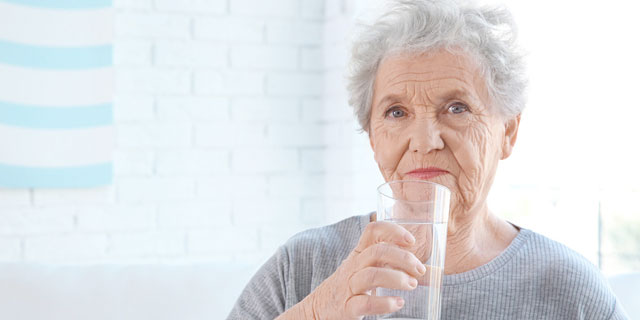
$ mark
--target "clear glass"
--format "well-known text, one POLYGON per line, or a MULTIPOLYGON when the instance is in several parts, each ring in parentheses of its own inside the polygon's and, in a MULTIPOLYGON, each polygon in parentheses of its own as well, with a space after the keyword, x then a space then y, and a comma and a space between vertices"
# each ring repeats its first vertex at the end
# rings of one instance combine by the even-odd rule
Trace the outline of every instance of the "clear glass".
POLYGON ((416 289, 410 291, 381 288, 376 288, 376 296, 399 296, 405 299, 405 305, 399 311, 389 314, 379 315, 377 319, 411 319, 434 320, 440 319, 440 306, 441 286, 444 269, 447 229, 450 201, 450 192, 448 188, 432 182, 416 180, 390 181, 378 187, 377 220, 399 224, 413 234, 416 239, 416 244, 408 249, 425 264, 427 271, 416 289))

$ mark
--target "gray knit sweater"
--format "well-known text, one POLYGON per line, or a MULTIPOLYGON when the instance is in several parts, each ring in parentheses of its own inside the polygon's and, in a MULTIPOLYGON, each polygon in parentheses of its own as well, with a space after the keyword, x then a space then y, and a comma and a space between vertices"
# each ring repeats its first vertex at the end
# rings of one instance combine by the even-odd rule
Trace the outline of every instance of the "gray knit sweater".
MULTIPOLYGON (((559 243, 526 229, 522 229, 503 253, 485 265, 464 273, 443 276, 441 319, 628 319, 598 269, 580 255, 559 243)), ((275 253, 252 278, 237 301, 228 319, 273 319, 303 299, 325 279, 331 275, 356 245, 369 219, 369 215, 351 217, 335 224, 302 232, 294 236, 275 253)))

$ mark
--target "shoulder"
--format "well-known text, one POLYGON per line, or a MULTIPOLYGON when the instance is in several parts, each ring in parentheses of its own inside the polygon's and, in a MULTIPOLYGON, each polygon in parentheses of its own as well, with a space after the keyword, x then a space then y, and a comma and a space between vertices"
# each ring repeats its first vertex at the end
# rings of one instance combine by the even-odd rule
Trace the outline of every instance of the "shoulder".
POLYGON ((616 299, 610 289, 606 280, 598 268, 584 257, 575 251, 560 243, 527 229, 528 239, 519 256, 521 260, 529 265, 532 272, 530 276, 534 278, 537 285, 542 294, 552 301, 572 303, 586 314, 607 316, 611 314, 616 304, 616 299))
POLYGON ((520 256, 525 258, 539 267, 551 274, 556 273, 561 273, 565 275, 576 273, 586 277, 590 277, 601 278, 602 276, 596 266, 580 254, 564 245, 543 235, 534 232, 526 229, 528 238, 526 243, 523 247, 523 251, 520 256))

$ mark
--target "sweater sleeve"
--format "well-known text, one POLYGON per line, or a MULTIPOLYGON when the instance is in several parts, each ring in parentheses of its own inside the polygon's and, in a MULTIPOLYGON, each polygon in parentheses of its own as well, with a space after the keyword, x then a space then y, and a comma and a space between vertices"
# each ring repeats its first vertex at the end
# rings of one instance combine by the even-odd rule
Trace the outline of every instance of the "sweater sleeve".
POLYGON ((286 285, 285 280, 287 279, 289 270, 289 257, 286 249, 283 245, 276 252, 257 272, 249 282, 237 300, 227 320, 237 320, 264 319, 272 320, 285 311, 286 289, 286 285))

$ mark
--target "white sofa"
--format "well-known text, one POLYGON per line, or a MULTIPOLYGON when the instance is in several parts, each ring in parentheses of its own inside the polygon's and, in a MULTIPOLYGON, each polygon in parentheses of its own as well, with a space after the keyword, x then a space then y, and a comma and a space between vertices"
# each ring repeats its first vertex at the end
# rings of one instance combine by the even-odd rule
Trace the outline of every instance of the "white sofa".
MULTIPOLYGON (((257 266, 238 264, 200 264, 138 264, 122 265, 114 264, 78 265, 4 264, 0 264, 0 320, 117 320, 205 320, 225 319, 241 290, 256 270, 257 266)), ((631 319, 640 319, 640 273, 611 277, 611 285, 631 319)))
POLYGON ((257 268, 253 266, 238 264, 160 264, 148 265, 138 264, 124 265, 112 264, 78 265, 0 264, 0 319, 5 320, 141 320, 147 319, 158 320, 206 320, 225 319, 237 297, 257 268))
POLYGON ((640 319, 640 273, 629 273, 627 274, 623 274, 610 277, 609 282, 612 289, 617 296, 620 303, 621 303, 631 320, 640 319))

